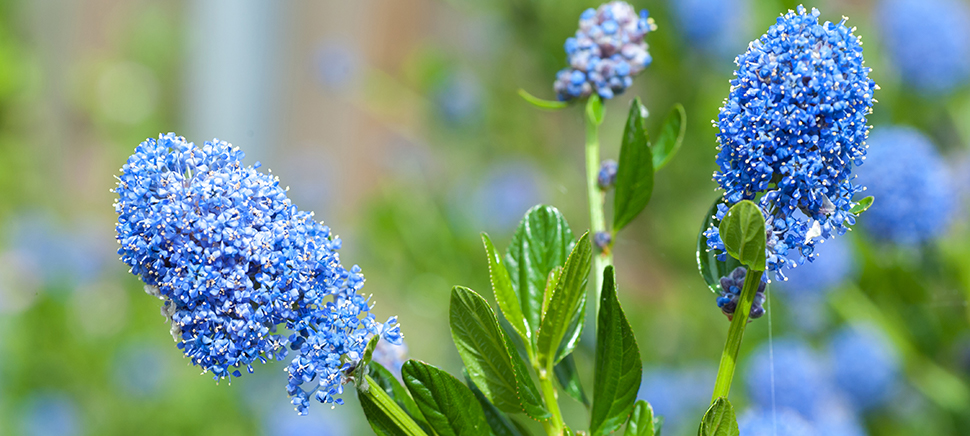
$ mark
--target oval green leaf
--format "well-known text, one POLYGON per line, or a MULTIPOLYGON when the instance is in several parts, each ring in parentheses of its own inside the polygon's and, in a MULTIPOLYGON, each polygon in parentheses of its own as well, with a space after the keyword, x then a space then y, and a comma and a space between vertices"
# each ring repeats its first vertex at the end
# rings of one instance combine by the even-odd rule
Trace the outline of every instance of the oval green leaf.
POLYGON ((720 278, 726 276, 737 267, 741 266, 741 262, 730 256, 726 256, 726 261, 721 261, 717 259, 719 253, 707 247, 707 239, 703 233, 708 229, 713 228, 718 226, 720 222, 715 217, 719 204, 724 204, 724 197, 719 197, 712 205, 707 212, 699 232, 696 245, 696 258, 699 271, 708 287, 714 294, 719 294, 720 290, 720 278))
POLYGON ((482 238, 488 258, 489 274, 494 296, 503 314, 524 342, 531 345, 532 341, 531 330, 524 316, 520 302, 513 288, 510 275, 504 264, 500 255, 487 234, 482 232, 482 238))
POLYGON ((756 204, 748 200, 742 200, 730 208, 719 225, 719 232, 727 253, 751 269, 757 271, 764 271, 766 260, 766 228, 764 216, 756 204))
POLYGON ((669 163, 679 150, 682 144, 686 130, 686 113, 682 105, 678 103, 671 110, 664 121, 659 135, 657 141, 651 146, 654 171, 658 171, 669 163))
POLYGON ((471 390, 451 375, 431 365, 410 359, 404 364, 402 372, 406 386, 431 427, 439 436, 489 435, 490 430, 481 407, 471 390))
POLYGON ((607 435, 617 430, 627 421, 635 403, 642 376, 642 363, 638 346, 631 327, 624 314, 617 298, 614 269, 609 265, 605 271, 598 318, 594 382, 593 407, 591 412, 590 435, 607 435))
POLYGON ((705 414, 698 430, 698 436, 739 436, 739 430, 734 409, 730 402, 726 398, 720 397, 713 403, 705 414))
POLYGON ((853 215, 858 215, 866 211, 873 203, 875 197, 869 196, 862 199, 857 203, 850 209, 850 213, 855 214, 853 215))
POLYGON ((654 413, 651 405, 646 400, 638 400, 635 404, 633 411, 630 417, 623 436, 655 436, 654 423, 654 413))
POLYGON ((541 321, 537 339, 538 362, 541 368, 548 372, 552 372, 554 365, 566 354, 561 354, 560 345, 564 339, 576 338, 581 331, 583 324, 575 322, 575 318, 584 316, 587 282, 590 270, 591 256, 591 246, 587 232, 580 239, 567 258, 560 277, 549 301, 548 308, 541 321))
POLYGON ((554 206, 538 205, 529 210, 520 223, 513 237, 505 257, 505 266, 510 276, 513 289, 516 294, 528 326, 533 329, 538 329, 542 315, 544 292, 550 272, 557 267, 563 265, 575 243, 573 234, 561 213, 554 206))
POLYGON ((654 162, 645 125, 645 116, 646 110, 636 97, 631 105, 622 140, 615 185, 613 232, 618 232, 637 217, 648 204, 652 195, 654 180, 654 162))

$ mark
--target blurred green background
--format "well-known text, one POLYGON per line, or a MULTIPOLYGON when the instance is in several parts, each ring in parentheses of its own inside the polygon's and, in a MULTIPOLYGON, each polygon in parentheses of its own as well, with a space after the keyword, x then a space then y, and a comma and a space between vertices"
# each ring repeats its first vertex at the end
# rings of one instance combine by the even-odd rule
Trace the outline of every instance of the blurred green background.
MULTIPOLYGON (((198 144, 214 137, 230 141, 277 174, 296 205, 315 212, 343 238, 342 262, 362 266, 378 318, 398 314, 411 356, 459 373, 461 365, 447 326, 449 288, 459 283, 490 295, 479 232, 487 231, 499 247, 506 246, 522 213, 540 201, 561 208, 577 233, 588 227, 583 159, 584 125, 579 107, 543 113, 515 95, 518 87, 550 99, 555 72, 566 65, 562 42, 574 32, 580 11, 599 3, 573 0, 381 0, 276 2, 269 0, 2 0, 0 8, 0 435, 55 435, 202 434, 333 435, 370 434, 352 392, 343 396, 349 405, 333 409, 316 404, 308 417, 298 417, 287 402, 282 363, 267 364, 229 385, 200 374, 175 347, 155 300, 117 259, 111 189, 122 164, 140 140, 171 130, 198 144)), ((646 366, 642 396, 669 418, 665 435, 691 434, 707 403, 728 324, 695 268, 695 243, 701 220, 714 198, 715 119, 734 67, 732 59, 795 2, 766 0, 730 1, 732 29, 714 48, 695 45, 674 13, 674 0, 632 1, 650 12, 660 28, 647 36, 654 62, 628 91, 609 102, 602 132, 603 158, 616 158, 629 101, 639 95, 653 115, 647 122, 653 130, 673 103, 682 102, 689 116, 682 152, 659 174, 649 208, 620 236, 615 249, 621 299, 635 329, 646 366)), ((843 325, 865 323, 883 331, 898 369, 889 401, 852 415, 872 435, 970 435, 970 231, 963 207, 939 239, 912 248, 873 242, 863 229, 846 235, 850 273, 820 297, 806 302, 793 293, 769 293, 770 315, 749 325, 734 392, 737 408, 746 410, 752 385, 769 382, 769 372, 748 371, 749 357, 770 338, 798 338, 818 350, 818 364, 831 370, 826 344, 843 325)), ((826 21, 848 16, 864 39, 867 64, 880 88, 872 125, 913 125, 930 137, 968 189, 966 155, 970 137, 970 94, 965 86, 931 98, 907 88, 885 55, 873 14, 876 1, 814 1, 826 21)), ((585 422, 588 413, 577 403, 563 397, 568 422, 585 422)), ((589 345, 576 354, 581 372, 592 371, 589 345)))

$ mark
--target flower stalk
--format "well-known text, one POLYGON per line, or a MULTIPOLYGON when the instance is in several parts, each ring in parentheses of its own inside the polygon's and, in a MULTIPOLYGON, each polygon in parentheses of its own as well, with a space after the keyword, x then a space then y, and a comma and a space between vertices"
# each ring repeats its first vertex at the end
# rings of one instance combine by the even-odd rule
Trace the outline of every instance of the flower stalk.
POLYGON ((714 389, 712 396, 712 403, 719 398, 728 398, 737 363, 737 359, 744 332, 749 318, 749 313, 764 272, 749 269, 746 275, 743 288, 741 292, 739 302, 731 321, 725 346, 721 357, 714 389))

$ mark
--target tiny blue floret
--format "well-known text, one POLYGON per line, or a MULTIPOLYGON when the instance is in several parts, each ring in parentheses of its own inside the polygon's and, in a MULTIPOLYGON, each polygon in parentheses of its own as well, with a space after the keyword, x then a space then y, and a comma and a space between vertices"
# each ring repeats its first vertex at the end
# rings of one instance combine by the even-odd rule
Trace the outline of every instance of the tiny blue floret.
POLYGON ((402 341, 395 317, 382 324, 374 320, 369 300, 358 293, 365 281, 358 266, 345 270, 336 254, 341 244, 328 228, 291 203, 277 178, 242 165, 243 152, 224 141, 214 140, 199 147, 172 133, 142 142, 121 169, 116 190, 117 236, 121 258, 146 285, 147 292, 165 301, 161 312, 171 324, 171 332, 180 350, 205 372, 211 371, 216 379, 241 375, 240 368, 253 372, 252 363, 284 358, 290 349, 298 353, 289 366, 288 392, 299 413, 306 414, 310 396, 324 403, 343 403, 337 396, 350 377, 349 371, 359 360, 370 337, 378 334, 394 344, 402 341))

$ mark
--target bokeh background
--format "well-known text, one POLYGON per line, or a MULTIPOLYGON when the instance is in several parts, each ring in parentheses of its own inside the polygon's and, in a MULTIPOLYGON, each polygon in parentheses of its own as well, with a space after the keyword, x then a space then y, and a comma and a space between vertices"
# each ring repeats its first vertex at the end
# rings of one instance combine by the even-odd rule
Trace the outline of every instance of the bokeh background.
MULTIPOLYGON (((574 31, 580 12, 598 2, 572 0, 355 0, 349 1, 195 0, 2 0, 0 4, 0 435, 208 435, 370 435, 351 391, 343 407, 312 406, 310 416, 298 417, 286 400, 282 363, 267 364, 228 385, 201 374, 176 349, 154 299, 117 259, 111 189, 122 164, 140 140, 172 130, 197 143, 216 137, 230 141, 279 176, 296 205, 315 212, 343 238, 342 261, 362 266, 378 318, 399 314, 411 356, 459 373, 461 364, 446 327, 450 286, 463 284, 490 296, 479 231, 487 231, 500 248, 507 244, 521 215, 536 202, 556 205, 579 233, 588 226, 583 169, 583 118, 579 107, 544 113, 517 97, 518 88, 552 99, 552 80, 566 62, 562 44, 574 31)), ((970 227, 966 218, 970 179, 970 6, 961 0, 832 0, 805 3, 820 8, 823 20, 848 19, 863 37, 867 62, 878 85, 872 145, 890 170, 862 173, 879 198, 854 231, 821 247, 819 261, 796 269, 789 282, 769 286, 768 314, 748 327, 733 395, 746 434, 776 434, 877 435, 970 435, 970 227)), ((645 100, 653 130, 673 103, 683 102, 689 118, 681 154, 658 174, 653 202, 615 244, 620 296, 637 334, 646 369, 640 395, 666 416, 665 435, 692 435, 709 399, 728 324, 695 268, 695 243, 701 220, 714 198, 715 119, 733 71, 733 58, 796 2, 773 0, 638 0, 660 27, 647 38, 654 61, 628 92, 608 102, 602 137, 604 158, 616 158, 626 110, 633 95, 645 100)), ((568 422, 586 423, 588 415, 580 404, 563 397, 568 422)), ((580 372, 592 372, 592 351, 587 343, 576 352, 580 372)))

